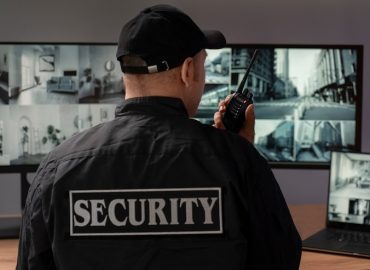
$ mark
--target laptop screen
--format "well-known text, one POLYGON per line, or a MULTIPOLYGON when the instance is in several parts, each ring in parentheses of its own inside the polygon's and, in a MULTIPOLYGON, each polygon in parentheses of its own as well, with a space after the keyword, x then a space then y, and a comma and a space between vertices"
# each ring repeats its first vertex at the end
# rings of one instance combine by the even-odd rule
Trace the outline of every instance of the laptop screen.
POLYGON ((329 198, 328 203, 328 221, 352 224, 368 225, 370 230, 370 154, 360 153, 336 152, 332 152, 330 172, 329 198))

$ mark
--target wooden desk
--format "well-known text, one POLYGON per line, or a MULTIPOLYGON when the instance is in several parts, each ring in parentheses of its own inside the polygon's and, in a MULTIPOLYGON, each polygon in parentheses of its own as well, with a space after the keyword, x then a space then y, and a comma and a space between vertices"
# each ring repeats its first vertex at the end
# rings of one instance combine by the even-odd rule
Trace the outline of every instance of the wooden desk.
POLYGON ((18 239, 12 239, 10 240, 0 240, 0 269, 3 270, 14 270, 16 266, 17 255, 18 247, 18 239))
MULTIPOLYGON (((370 270, 370 260, 361 258, 352 257, 305 251, 303 251, 300 270, 370 270)), ((302 239, 304 239, 323 228, 325 224, 325 214, 326 210, 324 205, 292 205, 290 208, 293 218, 299 232, 300 232, 302 239)), ((0 270, 13 270, 15 269, 18 244, 18 240, 0 240, 0 270)))

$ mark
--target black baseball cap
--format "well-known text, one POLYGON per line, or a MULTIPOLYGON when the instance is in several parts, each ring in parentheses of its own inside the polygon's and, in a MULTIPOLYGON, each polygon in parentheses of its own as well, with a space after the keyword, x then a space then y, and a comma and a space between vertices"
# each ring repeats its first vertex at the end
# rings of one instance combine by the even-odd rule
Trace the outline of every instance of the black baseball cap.
POLYGON ((178 9, 168 5, 155 5, 142 11, 125 25, 121 31, 118 43, 118 47, 116 56, 121 64, 121 68, 124 73, 141 74, 153 73, 167 70, 181 65, 187 57, 191 57, 203 49, 218 49, 222 48, 227 44, 224 35, 219 31, 202 31, 194 22, 190 17, 178 9), (147 63, 147 66, 128 66, 122 63, 121 57, 128 55, 134 55, 139 57, 147 63))

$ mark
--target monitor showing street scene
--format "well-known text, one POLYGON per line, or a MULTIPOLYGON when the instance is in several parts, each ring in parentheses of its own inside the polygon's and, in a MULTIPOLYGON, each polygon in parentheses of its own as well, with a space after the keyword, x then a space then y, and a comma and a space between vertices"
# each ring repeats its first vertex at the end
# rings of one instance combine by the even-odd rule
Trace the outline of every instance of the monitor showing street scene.
POLYGON ((247 79, 245 86, 253 95, 256 118, 256 130, 255 145, 259 152, 271 163, 300 164, 329 164, 331 150, 359 150, 362 61, 362 46, 309 46, 235 45, 230 47, 219 50, 207 50, 208 58, 205 65, 206 75, 206 84, 205 89, 196 118, 203 123, 213 124, 213 115, 220 101, 237 90, 251 61, 254 50, 258 48, 258 54, 247 79))

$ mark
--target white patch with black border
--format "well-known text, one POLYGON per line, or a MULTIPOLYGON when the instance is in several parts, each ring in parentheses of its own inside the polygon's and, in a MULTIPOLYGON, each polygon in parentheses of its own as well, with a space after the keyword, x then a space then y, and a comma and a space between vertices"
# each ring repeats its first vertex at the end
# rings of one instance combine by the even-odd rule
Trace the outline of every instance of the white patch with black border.
POLYGON ((70 236, 105 236, 148 235, 175 235, 198 234, 219 234, 223 233, 222 220, 222 200, 220 187, 210 187, 208 188, 190 188, 144 189, 102 190, 73 190, 69 191, 70 214, 70 236))

